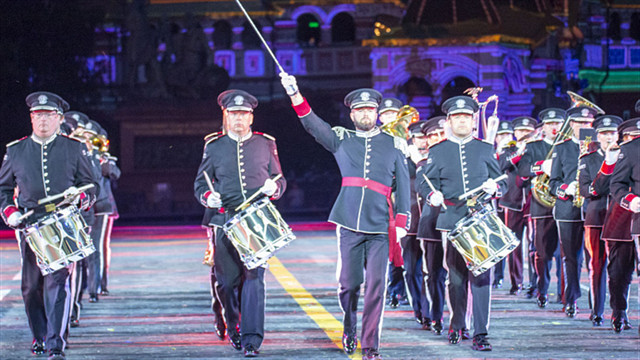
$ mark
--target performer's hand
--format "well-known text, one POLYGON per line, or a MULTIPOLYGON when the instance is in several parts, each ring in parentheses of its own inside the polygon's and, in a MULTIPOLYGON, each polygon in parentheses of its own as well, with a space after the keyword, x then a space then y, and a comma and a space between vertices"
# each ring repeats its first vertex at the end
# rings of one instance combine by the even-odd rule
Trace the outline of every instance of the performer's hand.
POLYGON ((261 192, 268 196, 272 196, 277 191, 278 187, 276 182, 269 178, 267 179, 266 179, 264 184, 260 189, 261 192))
POLYGON ((612 165, 616 163, 618 159, 618 157, 620 153, 620 148, 616 146, 614 147, 615 143, 612 143, 607 149, 605 153, 605 164, 610 165, 612 165))
POLYGON ((497 191, 498 187, 497 183, 492 179, 487 179, 482 185, 482 190, 488 194, 490 195, 494 195, 497 191))
POLYGON ((443 195, 440 191, 436 191, 432 193, 429 198, 429 202, 431 205, 432 206, 437 207, 442 205, 444 201, 444 199, 443 195))
POLYGON ((81 199, 79 189, 74 186, 72 186, 65 190, 63 194, 65 199, 70 199, 73 204, 77 205, 79 204, 81 199))
POLYGON ((546 160, 542 163, 541 168, 544 173, 549 176, 551 176, 551 173, 552 159, 547 159, 549 160, 546 160))
POLYGON ((575 196, 577 191, 577 183, 578 182, 574 181, 570 183, 565 191, 565 194, 568 196, 575 196))
POLYGON ((211 192, 207 198, 207 207, 212 208, 219 208, 222 206, 221 195, 217 192, 211 192))
POLYGON ((7 218, 7 225, 13 228, 15 228, 19 227, 22 221, 20 218, 22 216, 21 212, 17 211, 13 213, 7 218))
POLYGON ((400 240, 407 235, 407 231, 405 228, 401 227, 396 227, 396 240, 399 244, 400 242, 400 240))
POLYGON ((635 213, 639 213, 640 211, 640 197, 635 197, 630 203, 629 208, 631 211, 635 213))
POLYGON ((415 164, 417 164, 424 159, 424 157, 420 152, 418 148, 415 144, 412 144, 407 146, 408 151, 411 159, 415 164))
POLYGON ((295 77, 285 72, 281 72, 279 75, 281 78, 281 82, 287 94, 287 95, 292 96, 299 92, 296 79, 295 77))

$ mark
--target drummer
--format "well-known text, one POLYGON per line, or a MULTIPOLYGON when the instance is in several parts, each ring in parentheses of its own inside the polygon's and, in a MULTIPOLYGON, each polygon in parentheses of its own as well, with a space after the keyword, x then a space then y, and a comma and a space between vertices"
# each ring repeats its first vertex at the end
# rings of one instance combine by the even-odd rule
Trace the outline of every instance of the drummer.
MULTIPOLYGON (((98 185, 93 182, 91 166, 87 157, 85 144, 58 134, 64 111, 68 110, 69 104, 59 96, 49 92, 36 92, 27 96, 26 102, 29 107, 33 132, 30 136, 15 141, 8 144, 0 171, 0 206, 2 217, 6 224, 15 229, 21 229, 25 226, 51 214, 56 208, 50 204, 39 205, 38 200, 54 195, 64 193, 67 197, 72 196, 79 200, 81 208, 88 208, 95 200, 98 185), (94 183, 93 188, 79 194, 78 187, 94 183), (16 204, 13 198, 15 187, 20 187, 16 204), (23 215, 32 209, 34 214, 24 219, 23 215)), ((70 301, 69 285, 69 275, 73 264, 43 277, 37 263, 36 257, 19 231, 19 241, 22 257, 22 292, 26 313, 33 337, 31 351, 35 354, 43 354, 48 351, 51 359, 65 359, 64 350, 66 345, 63 332, 69 319, 67 305, 70 301)))
MULTIPOLYGON (((258 104, 257 98, 242 90, 227 90, 219 95, 217 100, 223 111, 223 120, 227 125, 227 134, 222 133, 209 139, 205 146, 203 156, 194 185, 195 196, 205 207, 215 209, 224 214, 224 221, 231 219, 236 213, 235 209, 257 191, 274 199, 281 198, 287 184, 283 177, 274 182, 271 178, 282 174, 274 138, 266 134, 251 131, 254 116, 253 111, 258 104), (204 175, 206 171, 212 183, 213 189, 210 188, 204 175)), ((224 308, 229 340, 233 348, 237 350, 244 349, 245 357, 256 357, 264 337, 265 300, 264 265, 248 271, 238 253, 220 226, 224 224, 216 224, 214 264, 214 271, 219 284, 219 296, 224 308), (241 296, 236 293, 244 277, 241 296)))
POLYGON ((502 175, 494 155, 493 144, 476 139, 472 135, 474 124, 473 115, 478 109, 478 105, 472 98, 465 96, 456 96, 445 101, 441 109, 446 113, 452 134, 448 139, 432 146, 429 150, 429 156, 424 167, 424 173, 434 186, 432 191, 424 178, 417 178, 418 192, 430 194, 426 200, 431 206, 440 206, 444 203, 448 208, 442 208, 438 218, 436 228, 441 231, 443 240, 446 244, 445 251, 446 267, 449 272, 448 291, 451 314, 448 339, 452 345, 461 342, 467 309, 468 288, 470 283, 472 292, 474 327, 473 350, 489 351, 493 348, 487 339, 489 323, 491 272, 488 271, 476 277, 467 269, 465 260, 447 239, 447 235, 468 212, 467 200, 458 200, 459 195, 479 187, 486 193, 493 196, 506 191, 506 182, 502 181, 498 183, 492 179, 502 175))

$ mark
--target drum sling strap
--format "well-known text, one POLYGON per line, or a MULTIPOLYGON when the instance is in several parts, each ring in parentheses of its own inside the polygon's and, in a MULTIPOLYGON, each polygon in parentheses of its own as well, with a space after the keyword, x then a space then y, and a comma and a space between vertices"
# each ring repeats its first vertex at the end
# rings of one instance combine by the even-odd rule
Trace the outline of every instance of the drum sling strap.
POLYGON ((394 266, 398 267, 404 265, 401 246, 396 240, 396 233, 395 218, 393 208, 393 203, 391 198, 392 188, 373 180, 357 177, 344 177, 342 180, 342 187, 352 186, 353 187, 360 187, 374 191, 385 196, 386 197, 389 211, 389 226, 388 230, 389 246, 389 259, 394 266))

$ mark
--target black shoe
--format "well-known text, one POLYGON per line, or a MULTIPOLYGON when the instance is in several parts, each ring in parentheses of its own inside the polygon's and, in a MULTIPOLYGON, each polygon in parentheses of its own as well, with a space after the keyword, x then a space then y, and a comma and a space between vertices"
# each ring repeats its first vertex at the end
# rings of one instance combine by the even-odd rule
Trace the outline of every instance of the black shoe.
POLYGON ((461 332, 462 338, 464 340, 466 340, 471 339, 470 332, 469 334, 469 329, 463 328, 461 332))
POLYGON ((49 355, 48 360, 64 360, 66 359, 65 354, 61 351, 52 351, 49 355))
POLYGON ((501 279, 499 280, 494 281, 494 282, 492 286, 493 288, 497 289, 502 288, 502 286, 503 280, 501 279))
POLYGON ((431 319, 427 318, 423 318, 422 321, 422 329, 424 330, 431 331, 431 326, 432 322, 431 319))
POLYGON ((91 303, 95 303, 99 301, 97 294, 90 294, 89 301, 91 303))
POLYGON ((399 303, 397 296, 393 295, 390 298, 389 306, 394 309, 398 307, 399 303))
POLYGON ((77 319, 71 319, 70 322, 70 327, 73 328, 79 327, 79 320, 77 319))
POLYGON ((346 354, 350 355, 354 353, 357 347, 357 336, 355 335, 350 336, 346 334, 343 334, 342 340, 343 348, 346 354))
POLYGON ((255 345, 249 344, 244 348, 244 357, 256 357, 260 354, 259 353, 258 349, 253 346, 255 345))
POLYGON ((543 308, 545 308, 548 302, 548 296, 546 295, 539 295, 537 299, 537 303, 538 307, 543 308))
POLYGON ((622 330, 622 319, 618 318, 613 318, 612 321, 612 327, 615 333, 620 333, 622 330))
POLYGON ((565 312, 566 316, 572 318, 576 316, 577 312, 577 307, 576 303, 571 303, 573 304, 568 304, 565 308, 565 312))
POLYGON ((528 299, 530 299, 537 295, 537 288, 534 286, 531 287, 530 286, 526 292, 525 297, 528 299))
POLYGON ((603 320, 604 319, 600 316, 592 316, 592 320, 593 326, 600 327, 598 326, 602 326, 603 320))
POLYGON ((36 355, 41 355, 46 353, 46 350, 44 341, 39 341, 35 339, 34 339, 32 343, 31 350, 32 353, 36 355))
POLYGON ((521 285, 517 285, 517 286, 511 288, 509 294, 512 295, 518 295, 520 292, 522 287, 521 285))
POLYGON ((365 360, 377 360, 382 359, 382 357, 379 353, 377 349, 369 348, 365 348, 367 349, 363 349, 362 353, 363 353, 362 359, 365 360))
POLYGON ((410 303, 407 297, 403 297, 401 295, 398 299, 399 305, 404 305, 402 306, 410 305, 410 303))
POLYGON ((420 311, 414 311, 414 315, 415 319, 418 324, 423 324, 423 319, 422 315, 420 311))
POLYGON ((100 295, 104 296, 108 296, 109 295, 109 291, 107 289, 103 289, 102 291, 101 289, 100 295))
POLYGON ((450 329, 448 335, 448 340, 450 344, 457 344, 461 341, 462 337, 461 330, 454 330, 450 329))
POLYGON ((624 319, 623 322, 623 330, 628 330, 632 329, 632 325, 630 323, 627 319, 624 319))
POLYGON ((434 334, 439 335, 441 335, 443 330, 443 327, 442 320, 435 320, 433 325, 432 328, 434 332, 434 334))
POLYGON ((233 333, 229 333, 229 341, 232 347, 237 350, 242 350, 241 339, 241 335, 237 332, 233 333))
POLYGON ((488 341, 485 335, 476 335, 473 340, 473 347, 472 345, 473 350, 480 351, 489 351, 493 350, 491 345, 488 341))
POLYGON ((216 334, 222 341, 225 337, 226 333, 226 324, 222 315, 223 314, 216 313, 215 316, 216 322, 215 327, 216 325, 216 334))

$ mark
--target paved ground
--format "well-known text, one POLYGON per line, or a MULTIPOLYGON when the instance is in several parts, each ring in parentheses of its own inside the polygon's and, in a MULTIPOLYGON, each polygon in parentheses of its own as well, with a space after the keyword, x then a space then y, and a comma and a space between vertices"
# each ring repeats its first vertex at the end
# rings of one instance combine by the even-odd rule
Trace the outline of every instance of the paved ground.
MULTIPOLYGON (((201 264, 206 242, 204 232, 196 227, 168 228, 118 228, 114 231, 111 295, 102 297, 99 303, 84 302, 80 327, 71 330, 68 359, 224 359, 242 358, 241 354, 216 337, 211 314, 207 267, 201 264)), ((640 359, 640 341, 635 327, 638 323, 637 282, 634 278, 630 316, 635 329, 615 335, 608 325, 594 329, 588 319, 589 311, 585 292, 579 303, 581 311, 575 320, 564 317, 561 304, 550 304, 546 310, 539 310, 534 302, 523 297, 508 295, 509 284, 493 292, 490 337, 495 350, 487 354, 472 351, 470 340, 457 345, 448 345, 445 335, 438 336, 420 329, 408 306, 385 310, 381 352, 386 359, 466 358, 483 357, 499 359, 514 358, 640 359)), ((342 315, 336 297, 336 248, 334 232, 306 226, 306 231, 295 231, 299 238, 272 259, 267 277, 267 304, 266 335, 260 357, 272 359, 347 359, 339 346, 341 331, 340 320, 342 315)), ((15 240, 0 240, 0 359, 34 359, 28 350, 31 340, 20 292, 19 270, 20 262, 15 240)), ((583 288, 587 287, 587 277, 583 272, 583 288)))

